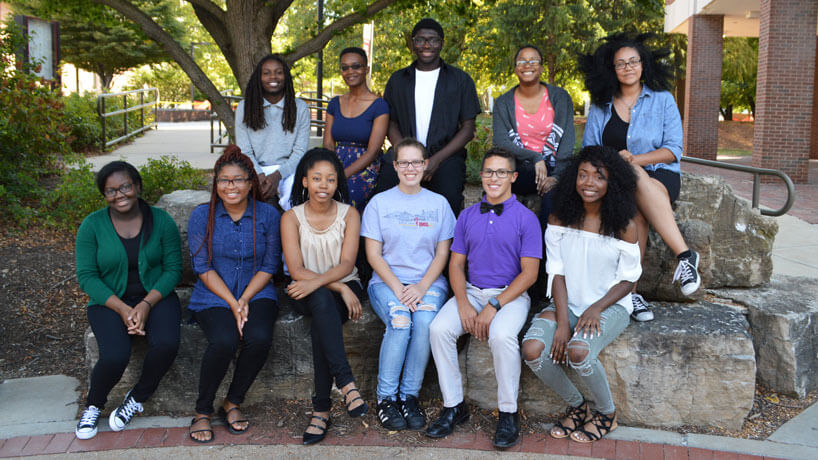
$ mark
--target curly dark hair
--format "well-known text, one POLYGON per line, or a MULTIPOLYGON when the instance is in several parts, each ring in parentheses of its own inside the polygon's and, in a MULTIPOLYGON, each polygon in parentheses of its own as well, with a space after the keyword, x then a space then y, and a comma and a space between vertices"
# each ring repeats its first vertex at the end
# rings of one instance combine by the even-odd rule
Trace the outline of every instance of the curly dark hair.
POLYGON ((583 201, 577 191, 577 177, 580 164, 586 162, 598 168, 603 167, 608 171, 606 195, 602 199, 600 208, 601 218, 600 234, 618 236, 625 230, 637 211, 636 203, 634 194, 636 190, 636 176, 631 165, 621 158, 616 149, 606 146, 587 146, 572 158, 555 189, 553 214, 566 226, 576 228, 581 227, 585 216, 585 209, 583 201))
POLYGON ((291 206, 294 207, 303 203, 309 200, 308 192, 302 183, 302 179, 307 176, 308 171, 317 163, 324 161, 328 162, 333 165, 337 176, 337 187, 333 199, 340 202, 349 203, 349 195, 348 186, 343 166, 336 153, 325 148, 313 148, 305 153, 299 162, 294 175, 294 181, 290 199, 291 206))
POLYGON ((255 242, 255 207, 257 201, 263 201, 261 195, 259 179, 252 162, 250 158, 242 153, 240 148, 236 145, 230 144, 224 150, 222 154, 217 160, 214 166, 213 173, 213 181, 210 201, 206 204, 208 207, 208 221, 204 238, 200 247, 196 249, 194 255, 198 253, 206 243, 208 252, 208 266, 211 266, 212 256, 212 242, 215 225, 215 213, 216 204, 221 200, 217 191, 218 185, 217 180, 221 171, 225 166, 232 165, 239 167, 247 175, 251 185, 250 195, 253 199, 252 203, 253 209, 252 216, 253 234, 254 270, 256 265, 255 242))
POLYGON ((272 54, 264 57, 259 61, 249 79, 244 92, 244 108, 243 123, 255 131, 263 129, 266 125, 264 114, 264 92, 261 81, 262 67, 267 61, 275 61, 280 63, 283 69, 285 77, 284 90, 284 106, 282 120, 282 127, 284 131, 294 132, 297 115, 297 109, 293 81, 290 70, 283 56, 276 54, 272 54))
POLYGON ((642 70, 641 80, 646 86, 655 91, 665 90, 669 91, 672 87, 670 82, 674 74, 673 67, 665 60, 670 54, 670 50, 665 48, 659 49, 650 49, 645 42, 655 34, 641 34, 634 36, 623 33, 616 33, 605 38, 600 46, 591 54, 579 56, 579 67, 585 76, 584 80, 586 88, 590 93, 592 103, 600 106, 610 102, 619 89, 619 84, 614 67, 614 56, 619 49, 627 47, 634 48, 640 55, 642 70))

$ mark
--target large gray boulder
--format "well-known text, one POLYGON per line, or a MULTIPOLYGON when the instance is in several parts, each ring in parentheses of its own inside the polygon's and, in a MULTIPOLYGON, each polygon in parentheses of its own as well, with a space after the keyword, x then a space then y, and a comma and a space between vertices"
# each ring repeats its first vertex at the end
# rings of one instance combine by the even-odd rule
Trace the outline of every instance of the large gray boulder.
POLYGON ((804 398, 807 393, 818 388, 818 303, 818 279, 775 275, 767 285, 754 289, 720 289, 711 291, 717 296, 728 299, 746 307, 756 355, 758 381, 776 392, 804 398))
MULTIPOLYGON (((271 399, 307 399, 311 397, 313 389, 312 381, 313 373, 310 327, 311 319, 300 315, 292 310, 290 299, 284 295, 275 328, 273 345, 268 360, 248 392, 245 404, 271 399)), ((198 391, 199 371, 207 340, 198 325, 183 321, 179 351, 173 365, 163 379, 156 392, 145 404, 147 411, 155 413, 161 411, 189 412, 194 409, 198 391)), ((353 374, 364 395, 371 398, 376 393, 379 349, 384 326, 367 304, 362 317, 356 322, 348 321, 343 328, 345 347, 353 374)), ((110 394, 110 400, 118 402, 137 383, 147 349, 147 341, 140 337, 134 339, 131 361, 122 378, 110 394)), ((85 334, 86 360, 90 373, 99 356, 97 343, 89 327, 85 334)), ((216 404, 224 397, 233 374, 232 364, 217 393, 216 404)))
POLYGON ((192 286, 195 282, 195 276, 193 272, 189 249, 188 248, 187 231, 188 221, 193 209, 200 204, 209 202, 211 194, 207 191, 193 190, 178 190, 169 194, 163 195, 156 204, 155 206, 168 212, 174 220, 179 228, 182 244, 183 271, 180 285, 185 286, 192 286))
MULTIPOLYGON (((748 323, 741 313, 726 306, 705 302, 691 304, 656 303, 656 320, 648 323, 633 323, 600 354, 600 360, 605 368, 620 422, 631 425, 674 427, 685 425, 704 426, 719 426, 738 430, 752 407, 754 394, 755 364, 752 339, 748 333, 748 323)), ((467 397, 484 409, 497 408, 496 382, 490 351, 486 343, 471 339, 465 352, 467 397)), ((539 380, 527 366, 523 365, 519 400, 520 406, 530 413, 549 414, 564 410, 565 403, 539 380)), ((594 397, 587 389, 577 385, 590 401, 594 397)), ((573 369, 566 372, 572 380, 578 381, 573 369)))

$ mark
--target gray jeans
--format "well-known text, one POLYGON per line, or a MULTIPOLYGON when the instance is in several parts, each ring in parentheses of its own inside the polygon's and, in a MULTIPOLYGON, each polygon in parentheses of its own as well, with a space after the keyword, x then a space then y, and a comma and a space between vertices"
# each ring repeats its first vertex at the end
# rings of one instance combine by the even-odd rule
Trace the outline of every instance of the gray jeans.
MULTIPOLYGON (((598 360, 598 353, 619 335, 629 324, 629 315, 626 309, 618 304, 614 304, 603 311, 600 318, 601 335, 588 338, 584 338, 580 335, 571 338, 567 345, 566 356, 571 349, 583 349, 589 352, 581 362, 573 362, 568 355, 566 360, 593 393, 596 409, 604 414, 615 412, 615 408, 604 368, 598 360)), ((533 320, 523 340, 535 340, 544 343, 544 349, 537 359, 525 362, 543 382, 557 393, 570 405, 574 407, 579 406, 584 399, 576 387, 568 378, 562 365, 553 363, 549 356, 557 326, 555 321, 542 318, 537 315, 533 320)), ((569 322, 571 330, 575 328, 578 318, 569 309, 569 322)), ((554 304, 542 311, 555 311, 554 304)))

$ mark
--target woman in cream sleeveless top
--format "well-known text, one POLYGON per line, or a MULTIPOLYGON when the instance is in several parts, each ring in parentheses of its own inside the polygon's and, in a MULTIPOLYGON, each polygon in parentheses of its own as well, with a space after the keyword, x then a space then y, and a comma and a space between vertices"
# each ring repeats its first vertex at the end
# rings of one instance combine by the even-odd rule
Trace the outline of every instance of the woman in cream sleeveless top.
POLYGON ((348 191, 342 165, 333 151, 321 148, 308 151, 297 166, 291 201, 293 208, 284 214, 281 225, 282 243, 286 263, 293 281, 287 287, 288 295, 295 300, 294 308, 303 315, 312 317, 311 329, 314 375, 313 413, 303 437, 303 444, 315 444, 323 439, 331 423, 330 416, 331 403, 330 394, 333 383, 341 390, 349 417, 361 417, 369 410, 358 390, 347 359, 343 341, 342 324, 349 319, 356 320, 362 315, 361 302, 362 288, 355 267, 360 231, 360 217, 356 209, 344 203, 348 198, 348 191))

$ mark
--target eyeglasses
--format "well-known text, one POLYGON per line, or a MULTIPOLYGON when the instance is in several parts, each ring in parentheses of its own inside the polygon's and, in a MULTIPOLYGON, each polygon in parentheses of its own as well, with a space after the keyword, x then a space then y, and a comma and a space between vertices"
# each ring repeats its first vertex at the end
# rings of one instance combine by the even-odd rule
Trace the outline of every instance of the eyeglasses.
POLYGON ((345 65, 341 65, 340 68, 341 72, 345 72, 351 69, 356 71, 361 69, 365 66, 364 65, 359 63, 354 63, 356 64, 345 65))
POLYGON ((533 66, 537 66, 541 64, 541 61, 536 59, 531 59, 533 60, 520 60, 516 61, 516 66, 519 67, 523 67, 527 65, 533 66))
POLYGON ((614 65, 615 70, 620 71, 618 70, 623 70, 626 66, 630 66, 631 69, 635 69, 641 65, 641 59, 634 57, 627 61, 621 60, 616 62, 614 65))
POLYGON ((412 38, 413 43, 416 47, 420 47, 426 45, 424 44, 428 44, 431 46, 436 47, 442 44, 442 39, 438 37, 433 37, 429 38, 417 36, 412 38))
POLYGON ((493 169, 481 169, 480 172, 480 176, 484 178, 490 178, 494 175, 501 179, 508 177, 508 175, 514 172, 514 171, 503 169, 491 170, 493 169))
POLYGON ((425 160, 414 160, 410 161, 406 160, 400 160, 395 162, 400 169, 405 169, 411 165, 414 169, 416 169, 420 167, 424 164, 425 160))
POLYGON ((134 184, 132 183, 126 183, 117 188, 106 188, 103 193, 107 197, 112 197, 116 196, 117 192, 122 192, 120 193, 127 194, 133 190, 134 184))
POLYGON ((216 180, 218 186, 226 186, 229 184, 232 186, 241 186, 246 184, 250 182, 250 178, 238 178, 230 179, 224 178, 220 178, 216 180))

